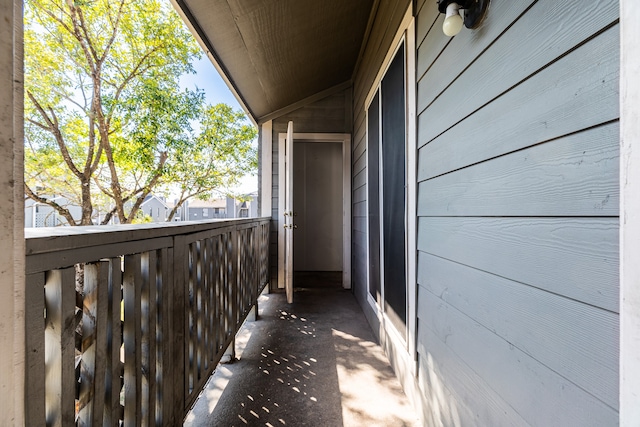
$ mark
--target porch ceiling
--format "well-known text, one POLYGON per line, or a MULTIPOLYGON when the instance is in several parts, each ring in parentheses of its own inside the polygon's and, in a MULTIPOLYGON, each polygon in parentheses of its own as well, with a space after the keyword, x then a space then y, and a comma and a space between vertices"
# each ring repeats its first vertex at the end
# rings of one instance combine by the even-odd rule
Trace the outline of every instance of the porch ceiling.
POLYGON ((374 0, 324 0, 320 1, 298 0, 174 0, 177 7, 207 50, 233 90, 257 123, 268 115, 315 94, 350 80, 358 57, 374 0))

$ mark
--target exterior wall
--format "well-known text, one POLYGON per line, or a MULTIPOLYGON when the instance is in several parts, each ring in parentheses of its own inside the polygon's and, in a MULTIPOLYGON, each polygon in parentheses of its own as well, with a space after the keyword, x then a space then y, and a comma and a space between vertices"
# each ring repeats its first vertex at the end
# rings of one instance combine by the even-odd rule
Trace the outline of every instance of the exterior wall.
POLYGON ((465 29, 451 40, 441 33, 442 15, 427 1, 417 16, 418 142, 418 343, 419 383, 428 424, 495 425, 616 425, 618 421, 618 383, 619 313, 618 290, 619 139, 618 106, 619 48, 618 1, 539 1, 492 0, 487 20, 476 32, 465 29))
POLYGON ((0 248, 2 255, 0 263, 0 393, 6 397, 0 400, 0 426, 24 425, 24 408, 25 354, 25 324, 24 320, 25 294, 24 260, 25 248, 24 244, 23 129, 23 97, 22 0, 0 0, 0 93, 0 201, 0 248))
POLYGON ((189 207, 189 216, 188 220, 199 220, 208 219, 227 218, 224 208, 218 208, 218 213, 215 213, 215 208, 205 208, 189 207))
MULTIPOLYGON (((28 228, 37 227, 46 227, 69 226, 67 220, 62 216, 58 215, 56 210, 51 206, 41 203, 37 203, 30 199, 25 197, 24 206, 24 226, 28 228)), ((74 219, 79 220, 82 215, 82 211, 81 207, 70 203, 66 198, 59 196, 53 198, 57 203, 67 208, 74 219)))
POLYGON ((169 213, 169 210, 164 203, 160 200, 154 197, 150 198, 142 204, 141 209, 144 215, 152 217, 152 222, 165 222, 167 217, 169 213))
POLYGON ((294 124, 294 132, 299 133, 351 133, 351 87, 344 90, 311 103, 292 112, 284 115, 272 121, 272 196, 271 200, 272 214, 272 224, 270 242, 270 251, 271 281, 273 289, 277 287, 278 263, 278 240, 277 231, 282 225, 278 223, 279 214, 278 209, 278 138, 280 133, 286 133, 288 122, 292 120, 294 124))
POLYGON ((228 218, 235 218, 236 216, 236 200, 231 197, 227 197, 226 200, 226 211, 228 214, 228 218))
POLYGON ((368 261, 367 212, 367 167, 366 114, 366 98, 374 83, 376 77, 390 48, 410 1, 402 1, 380 0, 360 62, 354 78, 353 137, 352 162, 352 264, 353 268, 352 285, 355 294, 375 334, 379 334, 379 323, 377 315, 367 301, 368 261))

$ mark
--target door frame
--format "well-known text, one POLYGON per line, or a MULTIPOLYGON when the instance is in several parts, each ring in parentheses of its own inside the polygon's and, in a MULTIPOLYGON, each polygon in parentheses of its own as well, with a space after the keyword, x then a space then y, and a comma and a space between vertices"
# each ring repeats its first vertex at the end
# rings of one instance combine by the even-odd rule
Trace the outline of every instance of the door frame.
MULTIPOLYGON (((342 280, 344 289, 351 289, 351 135, 346 133, 293 133, 293 142, 342 143, 343 183, 342 188, 343 194, 343 269, 342 280)), ((286 133, 278 133, 278 140, 278 288, 285 288, 285 230, 283 226, 285 222, 285 166, 285 147, 286 133)))

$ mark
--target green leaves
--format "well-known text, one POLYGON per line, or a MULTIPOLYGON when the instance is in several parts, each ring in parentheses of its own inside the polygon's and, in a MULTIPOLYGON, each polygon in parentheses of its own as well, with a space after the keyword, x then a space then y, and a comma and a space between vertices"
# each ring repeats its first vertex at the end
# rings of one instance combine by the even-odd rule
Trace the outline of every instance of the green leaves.
POLYGON ((34 195, 62 194, 84 209, 82 218, 75 218, 75 225, 95 222, 98 211, 116 214, 120 223, 132 222, 144 198, 153 191, 178 191, 186 198, 204 194, 233 184, 243 175, 255 170, 258 161, 252 143, 256 133, 243 114, 223 104, 206 106, 202 91, 180 90, 178 83, 181 74, 193 72, 192 60, 201 55, 200 49, 168 2, 156 0, 76 0, 70 3, 64 0, 25 0, 25 183, 34 195))

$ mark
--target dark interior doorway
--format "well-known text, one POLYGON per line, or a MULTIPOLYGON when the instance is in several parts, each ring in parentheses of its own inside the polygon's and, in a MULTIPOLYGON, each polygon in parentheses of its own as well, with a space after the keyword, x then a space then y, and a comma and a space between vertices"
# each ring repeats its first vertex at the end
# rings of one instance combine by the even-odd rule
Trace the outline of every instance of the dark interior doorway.
POLYGON ((308 273, 320 273, 327 283, 333 283, 338 277, 338 283, 342 284, 343 258, 343 178, 342 144, 335 142, 295 142, 293 180, 293 196, 296 228, 294 235, 294 283, 299 287, 297 278, 312 277, 308 273))

